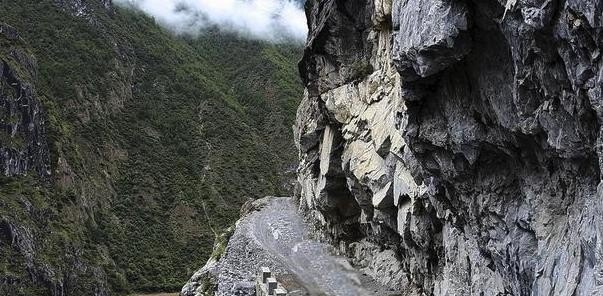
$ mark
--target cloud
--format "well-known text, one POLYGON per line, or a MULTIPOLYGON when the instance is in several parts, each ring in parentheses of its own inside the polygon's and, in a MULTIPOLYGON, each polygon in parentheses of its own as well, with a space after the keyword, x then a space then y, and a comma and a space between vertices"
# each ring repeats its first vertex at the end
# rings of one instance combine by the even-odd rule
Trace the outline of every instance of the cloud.
POLYGON ((196 35, 211 26, 216 26, 222 30, 233 31, 248 37, 275 42, 295 41, 300 42, 306 39, 307 31, 306 18, 299 0, 113 0, 118 4, 140 10, 155 18, 158 23, 177 33, 190 34, 196 35))

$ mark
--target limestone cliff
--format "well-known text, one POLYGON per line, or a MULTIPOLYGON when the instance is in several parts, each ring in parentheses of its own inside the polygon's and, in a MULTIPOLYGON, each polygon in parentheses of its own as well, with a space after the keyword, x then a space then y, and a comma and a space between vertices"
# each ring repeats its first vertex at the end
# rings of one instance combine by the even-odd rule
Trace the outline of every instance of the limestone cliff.
POLYGON ((300 70, 307 91, 298 111, 295 130, 300 159, 298 172, 300 208, 316 223, 316 234, 336 245, 375 278, 409 295, 603 295, 603 198, 601 190, 603 96, 603 60, 600 54, 603 42, 603 3, 589 0, 465 0, 308 0, 306 7, 310 32, 300 70))

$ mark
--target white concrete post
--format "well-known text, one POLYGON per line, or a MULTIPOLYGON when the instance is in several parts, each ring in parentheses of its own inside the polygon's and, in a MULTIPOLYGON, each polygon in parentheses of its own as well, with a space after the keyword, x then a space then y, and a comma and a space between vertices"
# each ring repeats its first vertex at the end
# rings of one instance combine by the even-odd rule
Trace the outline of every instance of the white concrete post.
POLYGON ((267 279, 268 291, 268 295, 274 295, 274 291, 278 288, 277 287, 278 284, 276 279, 272 277, 271 277, 267 279))
POLYGON ((261 275, 262 283, 266 283, 268 278, 272 277, 271 276, 271 272, 269 268, 267 267, 262 267, 261 270, 261 275))

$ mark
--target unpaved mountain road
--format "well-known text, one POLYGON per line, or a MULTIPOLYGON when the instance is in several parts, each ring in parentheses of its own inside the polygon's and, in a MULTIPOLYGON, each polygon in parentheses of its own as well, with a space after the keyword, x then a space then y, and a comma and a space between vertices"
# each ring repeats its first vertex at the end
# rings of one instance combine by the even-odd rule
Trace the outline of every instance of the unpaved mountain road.
POLYGON ((360 286, 359 275, 352 269, 346 269, 342 263, 344 259, 333 256, 328 252, 327 245, 308 239, 307 226, 289 199, 285 198, 271 199, 269 204, 259 211, 250 216, 250 223, 253 225, 251 235, 263 248, 267 250, 301 281, 305 287, 313 291, 320 291, 328 295, 370 295, 360 286))
POLYGON ((236 283, 236 279, 231 278, 223 281, 222 273, 230 277, 237 274, 242 277, 252 278, 254 273, 262 266, 267 265, 274 269, 276 276, 288 274, 294 278, 296 282, 305 288, 306 292, 312 295, 354 296, 381 295, 395 295, 392 292, 370 280, 351 266, 345 258, 332 255, 327 245, 316 241, 309 238, 309 227, 298 212, 295 205, 290 198, 268 198, 254 211, 241 220, 229 244, 224 264, 221 268, 219 295, 233 295, 228 293, 236 283), (236 271, 224 272, 228 268, 236 268, 236 271))

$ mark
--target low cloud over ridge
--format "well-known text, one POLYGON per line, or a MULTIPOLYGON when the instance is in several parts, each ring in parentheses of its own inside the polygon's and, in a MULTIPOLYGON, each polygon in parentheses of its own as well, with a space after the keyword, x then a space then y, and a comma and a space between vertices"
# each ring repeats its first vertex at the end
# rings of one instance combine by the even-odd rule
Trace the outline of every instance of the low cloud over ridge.
POLYGON ((209 26, 216 26, 223 30, 236 32, 247 37, 275 42, 289 41, 293 40, 301 42, 306 38, 307 32, 306 17, 299 1, 287 0, 113 0, 118 4, 138 9, 155 18, 157 22, 177 33, 197 34, 209 26))

